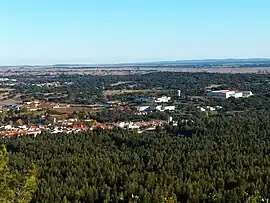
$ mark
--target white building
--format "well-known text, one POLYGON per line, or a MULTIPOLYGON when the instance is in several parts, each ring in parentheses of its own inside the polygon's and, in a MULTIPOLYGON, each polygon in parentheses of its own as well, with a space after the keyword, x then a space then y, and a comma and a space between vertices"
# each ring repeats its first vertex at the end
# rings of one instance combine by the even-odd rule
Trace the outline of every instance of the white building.
POLYGON ((203 112, 207 110, 206 109, 202 107, 198 107, 199 110, 203 112))
POLYGON ((131 122, 130 124, 129 122, 128 129, 139 129, 141 127, 138 125, 132 123, 134 122, 131 122))
POLYGON ((219 110, 223 108, 222 106, 216 106, 216 109, 219 110))
POLYGON ((161 111, 174 111, 175 110, 175 106, 166 106, 158 105, 160 106, 156 106, 156 110, 161 111))
POLYGON ((242 92, 237 92, 233 95, 231 96, 235 98, 239 98, 243 97, 243 96, 242 92))
POLYGON ((175 106, 165 106, 164 108, 165 112, 166 110, 169 111, 174 111, 175 110, 175 106))
POLYGON ((244 97, 248 97, 253 95, 254 94, 250 91, 244 91, 242 92, 243 96, 244 97))
POLYGON ((12 128, 12 126, 11 125, 8 125, 4 126, 4 129, 7 130, 11 130, 12 128))
POLYGON ((142 112, 147 110, 151 107, 149 106, 138 106, 137 109, 139 112, 142 112))
POLYGON ((210 111, 215 111, 216 109, 214 107, 208 106, 205 108, 208 109, 210 111))
POLYGON ((63 133, 63 130, 56 127, 51 131, 51 134, 54 134, 63 133))
POLYGON ((126 122, 121 122, 117 125, 119 126, 117 127, 124 128, 126 124, 124 123, 126 122))
POLYGON ((161 97, 156 99, 155 102, 158 103, 166 103, 170 101, 171 99, 171 97, 163 96, 161 97))
POLYGON ((216 91, 209 91, 207 92, 207 96, 211 97, 222 98, 228 98, 235 94, 235 91, 225 90, 220 90, 216 91))
POLYGON ((213 111, 220 110, 224 107, 219 106, 213 107, 209 106, 203 107, 198 106, 197 108, 198 110, 203 112, 206 111, 213 111))
POLYGON ((0 82, 10 81, 9 80, 9 78, 0 78, 0 82))
POLYGON ((236 98, 247 97, 253 95, 251 91, 239 91, 235 92, 237 91, 225 90, 220 90, 216 91, 209 91, 207 92, 207 96, 211 97, 220 98, 228 98, 232 97, 236 98))

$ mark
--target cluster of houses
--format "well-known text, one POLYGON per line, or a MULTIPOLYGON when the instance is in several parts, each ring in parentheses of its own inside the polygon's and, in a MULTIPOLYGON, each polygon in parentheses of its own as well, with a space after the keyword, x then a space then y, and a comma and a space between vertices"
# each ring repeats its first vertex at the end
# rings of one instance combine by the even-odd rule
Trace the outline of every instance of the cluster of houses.
POLYGON ((17 81, 16 79, 2 78, 0 78, 0 85, 2 85, 12 87, 16 85, 17 81))
MULTIPOLYGON (((134 122, 130 121, 126 122, 108 122, 100 123, 93 120, 80 120, 80 121, 76 119, 58 120, 55 118, 53 122, 45 124, 41 122, 42 124, 36 126, 30 125, 15 126, 8 125, 0 127, 0 136, 18 136, 29 135, 36 136, 44 131, 54 134, 61 133, 75 133, 83 131, 93 130, 98 128, 107 130, 111 130, 115 128, 121 128, 129 130, 136 130, 138 131, 146 129, 150 129, 154 130, 158 126, 163 125, 166 121, 155 120, 146 122, 147 121, 134 122)), ((149 106, 138 106, 135 108, 131 106, 127 103, 115 103, 117 104, 109 103, 106 105, 85 105, 91 109, 100 108, 115 106, 122 111, 132 111, 136 115, 146 115, 152 111, 174 111, 176 107, 169 104, 171 101, 171 97, 163 96, 159 98, 154 98, 149 106)), ((10 110, 14 110, 19 111, 23 109, 27 109, 29 111, 33 111, 55 109, 64 108, 68 108, 72 105, 66 104, 50 102, 32 101, 30 102, 26 102, 22 104, 18 104, 5 106, 5 112, 10 110)), ((146 102, 150 100, 143 100, 139 102, 146 102)), ((45 119, 44 114, 43 117, 41 118, 45 119)))
POLYGON ((35 111, 44 109, 48 109, 53 108, 53 109, 60 108, 67 108, 71 106, 68 104, 62 104, 51 102, 43 102, 36 101, 32 102, 27 102, 20 106, 27 109, 31 111, 35 111))
POLYGON ((18 111, 22 109, 26 109, 30 111, 36 111, 44 109, 52 109, 63 108, 67 108, 71 106, 68 104, 62 104, 51 102, 44 102, 36 101, 32 101, 30 102, 26 102, 22 104, 20 104, 4 105, 0 106, 0 110, 2 113, 5 109, 5 111, 13 110, 18 111))
POLYGON ((171 101, 171 97, 163 96, 159 98, 156 98, 155 103, 167 103, 171 101))
POLYGON ((0 136, 22 136, 27 135, 32 136, 36 136, 41 133, 41 131, 43 127, 41 126, 36 126, 28 125, 30 126, 25 125, 16 127, 14 127, 11 125, 0 126, 0 136))
POLYGON ((116 126, 120 128, 131 129, 137 129, 155 127, 160 126, 166 122, 164 121, 157 120, 155 121, 150 121, 146 122, 148 121, 131 122, 122 122, 116 123, 116 126))
POLYGON ((155 99, 153 104, 152 105, 138 106, 137 107, 137 111, 141 113, 142 114, 143 112, 160 111, 160 112, 167 111, 175 111, 175 106, 171 105, 167 105, 167 103, 171 102, 171 97, 163 96, 159 98, 157 98, 155 99))
POLYGON ((159 111, 161 112, 166 111, 175 111, 175 106, 169 105, 167 106, 163 105, 160 105, 156 106, 139 106, 137 107, 137 111, 141 113, 144 112, 159 111))
POLYGON ((60 87, 61 86, 59 82, 47 82, 47 83, 33 84, 31 85, 35 86, 33 85, 40 87, 60 87))
POLYGON ((202 107, 198 106, 197 109, 203 112, 206 111, 215 111, 223 109, 223 107, 221 106, 217 106, 213 107, 211 106, 202 107))
POLYGON ((93 130, 98 128, 106 130, 112 130, 116 128, 121 128, 129 130, 138 130, 148 128, 154 129, 158 126, 160 126, 166 122, 160 120, 145 122, 146 121, 134 122, 114 122, 100 123, 93 120, 86 120, 80 121, 76 119, 58 120, 55 119, 52 124, 35 126, 33 125, 24 125, 15 127, 11 125, 1 126, 0 129, 0 137, 11 136, 35 136, 39 135, 43 131, 48 132, 52 134, 65 133, 69 134, 70 133, 76 133, 84 131, 93 130))

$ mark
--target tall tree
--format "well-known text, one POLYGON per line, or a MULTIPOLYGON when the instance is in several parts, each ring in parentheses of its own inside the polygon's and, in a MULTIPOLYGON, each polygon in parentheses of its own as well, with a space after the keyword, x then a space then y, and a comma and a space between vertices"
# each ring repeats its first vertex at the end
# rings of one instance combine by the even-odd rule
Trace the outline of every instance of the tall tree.
POLYGON ((36 172, 35 167, 31 170, 24 174, 19 173, 18 171, 13 172, 12 173, 8 167, 8 154, 6 148, 3 146, 1 146, 0 153, 0 202, 3 203, 26 203, 30 202, 32 195, 36 188, 36 172))

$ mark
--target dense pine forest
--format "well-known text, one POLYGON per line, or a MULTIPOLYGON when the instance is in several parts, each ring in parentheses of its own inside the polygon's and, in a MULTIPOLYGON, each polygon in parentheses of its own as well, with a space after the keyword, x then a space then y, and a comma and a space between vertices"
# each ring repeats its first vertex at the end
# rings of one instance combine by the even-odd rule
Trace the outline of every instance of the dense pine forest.
POLYGON ((0 143, 5 145, 9 153, 9 170, 22 172, 35 165, 37 172, 37 188, 30 202, 154 202, 259 202, 264 199, 270 198, 270 117, 268 112, 264 113, 251 113, 231 117, 223 115, 198 119, 194 124, 184 127, 192 129, 193 135, 188 137, 179 137, 171 135, 167 132, 158 132, 151 134, 139 134, 121 130, 107 131, 97 130, 93 132, 66 135, 62 134, 57 135, 43 134, 37 137, 17 137, 1 139, 0 143))

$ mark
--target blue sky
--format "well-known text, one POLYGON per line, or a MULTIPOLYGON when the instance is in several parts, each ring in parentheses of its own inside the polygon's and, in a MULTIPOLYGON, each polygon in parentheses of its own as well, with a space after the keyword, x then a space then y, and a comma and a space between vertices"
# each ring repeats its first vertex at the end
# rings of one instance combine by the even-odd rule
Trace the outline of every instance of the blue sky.
POLYGON ((108 63, 192 59, 217 58, 237 58, 270 57, 270 0, 264 0, 129 0, 0 0, 0 65, 19 64, 43 64, 66 63, 108 63))

